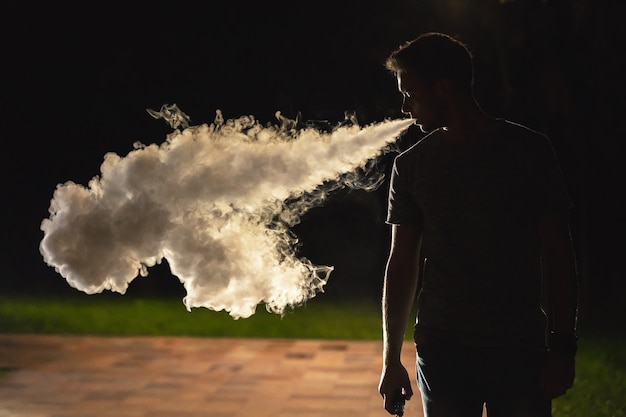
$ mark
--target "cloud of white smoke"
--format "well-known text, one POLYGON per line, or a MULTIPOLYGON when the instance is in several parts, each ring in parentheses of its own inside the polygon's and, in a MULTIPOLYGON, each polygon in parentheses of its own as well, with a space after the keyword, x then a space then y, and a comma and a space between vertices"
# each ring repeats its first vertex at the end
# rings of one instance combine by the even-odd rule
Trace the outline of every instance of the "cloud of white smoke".
POLYGON ((100 174, 85 187, 72 182, 58 185, 51 201, 49 218, 42 221, 41 228, 44 234, 39 248, 45 262, 64 277, 71 286, 90 294, 108 290, 124 293, 131 281, 139 275, 146 276, 150 267, 166 259, 173 274, 180 279, 187 292, 184 302, 187 308, 200 307, 228 311, 233 318, 248 318, 262 302, 270 312, 281 313, 288 307, 299 305, 322 290, 333 267, 318 266, 298 256, 295 249, 296 239, 289 230, 309 208, 322 203, 328 186, 354 185, 357 174, 386 149, 413 121, 409 119, 387 121, 365 127, 352 124, 338 127, 327 133, 308 127, 296 129, 294 122, 283 119, 283 126, 262 126, 250 116, 224 121, 219 110, 214 123, 189 127, 189 119, 173 105, 151 113, 154 117, 162 117, 177 129, 160 145, 137 145, 125 158, 113 153, 105 155, 100 174))

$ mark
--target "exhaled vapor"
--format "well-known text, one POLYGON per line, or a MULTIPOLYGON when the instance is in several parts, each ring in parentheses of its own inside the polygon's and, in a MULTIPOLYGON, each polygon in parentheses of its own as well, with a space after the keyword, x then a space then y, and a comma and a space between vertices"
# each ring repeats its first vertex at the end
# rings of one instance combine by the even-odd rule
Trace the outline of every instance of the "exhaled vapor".
POLYGON ((219 110, 213 123, 192 126, 188 117, 173 104, 158 111, 148 110, 153 117, 162 118, 175 129, 160 145, 136 143, 133 150, 123 157, 113 153, 106 154, 98 175, 85 186, 70 181, 56 186, 49 210, 50 216, 40 224, 44 235, 39 248, 45 262, 56 270, 72 287, 89 294, 110 290, 124 294, 131 281, 139 275, 146 276, 150 267, 166 259, 172 272, 182 283, 186 291, 184 303, 188 310, 198 307, 227 311, 234 318, 245 318, 254 314, 257 305, 264 304, 269 312, 282 314, 286 308, 299 305, 323 289, 334 267, 316 265, 295 253, 296 239, 290 230, 307 210, 322 203, 330 188, 345 187, 376 187, 380 182, 380 173, 367 172, 374 159, 389 149, 398 136, 412 124, 412 119, 390 120, 360 128, 353 119, 326 131, 277 115, 281 124, 263 126, 251 116, 225 120, 219 110))

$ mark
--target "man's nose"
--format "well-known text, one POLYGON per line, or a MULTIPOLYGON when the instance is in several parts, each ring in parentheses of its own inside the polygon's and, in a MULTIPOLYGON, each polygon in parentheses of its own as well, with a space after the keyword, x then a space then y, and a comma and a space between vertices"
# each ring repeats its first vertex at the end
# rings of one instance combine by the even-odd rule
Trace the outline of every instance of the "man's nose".
POLYGON ((406 99, 403 99, 403 102, 401 107, 401 111, 402 113, 410 116, 411 114, 410 108, 407 106, 407 102, 406 99))
POLYGON ((403 98, 401 109, 401 112, 405 114, 409 113, 408 112, 407 107, 407 102, 406 98, 403 98))

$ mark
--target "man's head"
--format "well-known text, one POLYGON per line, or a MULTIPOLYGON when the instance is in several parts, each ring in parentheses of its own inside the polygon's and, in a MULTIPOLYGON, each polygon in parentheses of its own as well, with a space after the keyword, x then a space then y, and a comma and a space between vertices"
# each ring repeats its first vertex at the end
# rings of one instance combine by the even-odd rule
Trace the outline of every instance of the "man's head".
POLYGON ((451 36, 441 33, 431 32, 420 35, 415 39, 404 44, 390 55, 385 64, 386 68, 396 74, 403 72, 410 72, 421 78, 426 85, 431 85, 443 78, 448 79, 459 91, 472 94, 473 74, 472 55, 468 48, 461 42, 451 36))
POLYGON ((417 119, 419 123, 425 131, 444 126, 446 121, 445 107, 449 104, 448 100, 464 96, 473 98, 473 69, 471 53, 463 43, 447 35, 440 33, 426 33, 404 44, 390 55, 385 64, 386 68, 395 74, 398 80, 398 87, 404 97, 402 111, 417 119))

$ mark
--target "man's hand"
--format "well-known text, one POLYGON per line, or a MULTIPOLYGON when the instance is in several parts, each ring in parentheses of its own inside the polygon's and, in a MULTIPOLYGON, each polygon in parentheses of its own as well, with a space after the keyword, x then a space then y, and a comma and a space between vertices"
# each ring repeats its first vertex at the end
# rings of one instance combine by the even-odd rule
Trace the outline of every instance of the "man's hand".
POLYGON ((396 408, 394 402, 394 395, 399 389, 404 391, 405 400, 409 400, 413 396, 409 375, 404 367, 400 362, 393 365, 384 366, 379 385, 379 391, 384 400, 384 407, 391 415, 396 414, 396 408))
POLYGON ((555 351, 549 351, 546 355, 540 378, 540 388, 548 400, 553 399, 564 394, 573 385, 575 374, 575 356, 565 354, 555 351))

